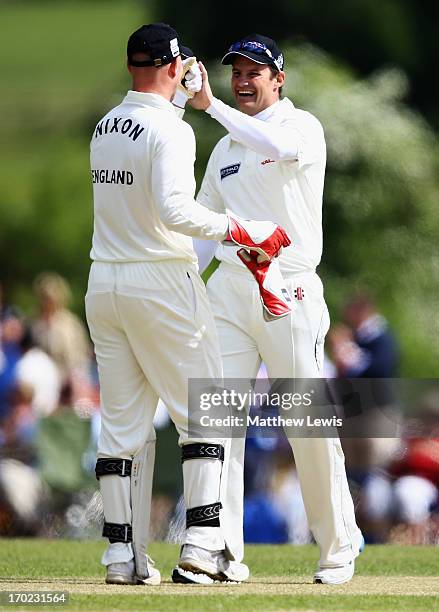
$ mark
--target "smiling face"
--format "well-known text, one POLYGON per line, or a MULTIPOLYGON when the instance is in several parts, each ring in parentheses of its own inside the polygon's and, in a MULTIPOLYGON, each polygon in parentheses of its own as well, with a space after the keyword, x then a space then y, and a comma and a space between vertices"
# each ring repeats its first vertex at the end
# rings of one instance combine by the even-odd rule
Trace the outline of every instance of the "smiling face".
POLYGON ((267 64, 260 64, 242 56, 237 55, 233 63, 231 82, 232 91, 238 106, 239 110, 251 116, 255 115, 275 103, 279 98, 279 89, 284 84, 285 76, 284 72, 280 71, 274 77, 271 70, 267 64))

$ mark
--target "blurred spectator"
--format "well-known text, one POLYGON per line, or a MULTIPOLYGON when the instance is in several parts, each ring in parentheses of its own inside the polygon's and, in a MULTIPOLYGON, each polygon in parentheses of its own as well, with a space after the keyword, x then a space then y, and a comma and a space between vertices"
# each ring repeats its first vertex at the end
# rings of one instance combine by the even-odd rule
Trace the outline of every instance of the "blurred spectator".
POLYGON ((20 358, 21 354, 19 343, 20 343, 24 330, 20 315, 17 309, 5 303, 2 287, 0 283, 0 427, 2 422, 8 415, 11 408, 9 398, 14 389, 16 381, 16 366, 20 358))
POLYGON ((16 369, 16 374, 17 382, 22 385, 26 385, 33 389, 32 406, 32 410, 35 417, 39 418, 47 416, 56 410, 59 404, 61 388, 61 374, 57 365, 53 359, 39 347, 35 344, 30 327, 28 326, 25 331, 20 343, 22 355, 17 364, 16 369))
POLYGON ((60 368, 63 378, 63 382, 67 382, 71 372, 80 369, 87 368, 89 364, 90 348, 87 331, 82 321, 67 308, 71 295, 70 289, 67 281, 57 274, 52 272, 46 272, 39 275, 34 282, 34 290, 39 302, 39 315, 33 326, 33 333, 38 344, 53 358, 60 368))
POLYGON ((361 377, 370 378, 390 378, 397 375, 399 360, 397 344, 385 318, 378 312, 371 298, 365 294, 359 294, 347 303, 343 310, 343 319, 345 323, 334 327, 328 335, 328 342, 333 360, 339 376, 343 376, 347 378, 361 377))
POLYGON ((418 428, 418 434, 413 437, 408 437, 402 441, 402 451, 389 466, 389 470, 393 483, 393 497, 394 509, 397 526, 392 532, 391 538, 401 543, 424 544, 437 544, 439 540, 439 469, 439 395, 437 391, 430 391, 422 398, 417 416, 418 428))
MULTIPOLYGON (((308 526, 300 485, 295 468, 292 451, 284 433, 276 428, 260 427, 251 424, 247 431, 244 470, 244 540, 248 543, 286 543, 303 544, 313 541, 308 526)), ((261 363, 255 388, 258 393, 268 392, 273 381, 269 380, 265 364, 261 363)), ((264 407, 264 416, 274 416, 278 413, 277 409, 264 407)), ((258 406, 250 408, 252 413, 258 406)))
MULTIPOLYGON (((386 320, 378 311, 372 299, 364 293, 360 293, 347 302, 342 311, 343 323, 332 328, 328 335, 328 344, 338 377, 350 378, 389 379, 398 375, 399 353, 396 340, 386 320)), ((346 459, 348 476, 351 488, 357 491, 359 495, 352 495, 359 503, 357 515, 367 542, 382 542, 386 540, 391 526, 391 516, 389 512, 392 497, 386 468, 400 445, 398 438, 345 438, 342 441, 346 459)), ((392 409, 395 399, 390 381, 371 381, 370 397, 362 396, 361 409, 366 423, 373 423, 376 431, 382 421, 383 430, 394 421, 395 435, 398 427, 398 413, 392 409)))
POLYGON ((280 435, 276 438, 248 438, 246 446, 246 459, 247 465, 246 472, 244 508, 244 538, 246 543, 284 543, 301 544, 310 543, 312 539, 309 529, 299 482, 294 465, 291 449, 284 435, 280 435))
POLYGON ((439 536, 439 521, 436 513, 439 508, 439 437, 428 439, 413 438, 402 441, 400 451, 388 465, 386 470, 374 473, 366 480, 362 494, 362 510, 369 524, 373 522, 373 533, 381 537, 375 537, 375 541, 388 541, 389 537, 391 541, 402 544, 436 544, 439 536))
POLYGON ((271 477, 271 487, 273 504, 284 519, 287 526, 287 534, 288 542, 292 544, 299 545, 311 543, 313 539, 309 528, 299 480, 295 467, 290 447, 285 438, 274 458, 274 470, 271 477))
POLYGON ((10 392, 8 398, 8 404, 9 408, 7 416, 3 420, 1 424, 0 436, 0 445, 4 456, 17 458, 27 463, 32 463, 36 460, 34 442, 36 434, 36 419, 32 412, 31 402, 32 404, 33 391, 31 387, 24 385, 16 384, 10 392))
POLYGON ((34 290, 39 302, 39 314, 32 327, 32 331, 36 342, 41 347, 50 355, 59 367, 62 379, 62 384, 71 384, 73 391, 73 403, 89 401, 92 405, 95 393, 91 383, 91 347, 86 328, 82 321, 68 309, 67 305, 71 295, 69 286, 66 280, 56 273, 50 272, 44 272, 37 277, 34 282, 34 290))
POLYGON ((0 463, 0 536, 10 537, 39 535, 41 528, 42 505, 44 498, 44 488, 37 471, 33 468, 19 461, 10 458, 6 459, 1 458, 0 463))

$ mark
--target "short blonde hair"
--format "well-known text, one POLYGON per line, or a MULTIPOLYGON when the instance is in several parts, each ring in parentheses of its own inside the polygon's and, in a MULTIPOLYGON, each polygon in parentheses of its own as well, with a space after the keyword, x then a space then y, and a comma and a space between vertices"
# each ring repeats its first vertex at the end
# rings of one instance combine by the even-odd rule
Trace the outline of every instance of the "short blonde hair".
POLYGON ((53 272, 43 272, 36 277, 33 284, 33 288, 36 295, 39 299, 48 298, 55 302, 62 307, 66 306, 71 297, 71 291, 68 282, 61 276, 57 273, 53 272))

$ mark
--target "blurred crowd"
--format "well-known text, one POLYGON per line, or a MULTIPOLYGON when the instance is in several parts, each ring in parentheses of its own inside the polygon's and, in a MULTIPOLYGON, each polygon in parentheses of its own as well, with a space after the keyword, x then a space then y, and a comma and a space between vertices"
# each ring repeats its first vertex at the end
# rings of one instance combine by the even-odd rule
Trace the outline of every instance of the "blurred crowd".
POLYGON ((68 282, 56 273, 42 273, 34 280, 33 289, 37 306, 33 318, 26 317, 18 307, 9 303, 0 284, 0 535, 50 534, 56 527, 56 517, 62 523, 63 513, 74 496, 87 481, 87 470, 81 466, 85 451, 93 441, 93 416, 99 409, 99 392, 90 342, 86 326, 68 307, 71 295, 68 282))
MULTIPOLYGON (((70 288, 65 279, 53 272, 40 274, 33 283, 36 307, 34 317, 26 317, 17 306, 10 304, 0 285, 0 536, 33 535, 47 536, 98 537, 101 510, 96 500, 94 469, 96 443, 99 432, 99 389, 94 355, 86 326, 69 308, 70 288)), ((360 525, 368 542, 394 542, 418 544, 439 544, 439 394, 431 392, 415 407, 422 417, 423 431, 395 437, 343 439, 348 476, 360 525)), ((246 444, 244 540, 255 543, 287 543, 300 544, 312 542, 290 445, 284 435, 260 436, 250 429, 246 444)), ((367 378, 392 379, 399 376, 399 347, 391 327, 368 295, 358 293, 340 311, 340 322, 332 327, 327 338, 325 378, 367 378)), ((175 509, 181 490, 176 434, 161 403, 154 420, 158 435, 152 526, 154 538, 165 538, 172 514, 184 514, 181 504, 175 509)), ((266 377, 263 365, 259 377, 266 377)))

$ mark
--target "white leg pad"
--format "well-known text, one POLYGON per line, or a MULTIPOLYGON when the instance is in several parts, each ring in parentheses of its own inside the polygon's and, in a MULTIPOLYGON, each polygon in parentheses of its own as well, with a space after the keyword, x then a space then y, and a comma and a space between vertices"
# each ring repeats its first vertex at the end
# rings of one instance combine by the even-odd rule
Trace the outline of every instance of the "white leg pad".
MULTIPOLYGON (((214 503, 220 501, 221 495, 220 489, 223 464, 221 460, 217 460, 198 458, 184 461, 183 466, 184 494, 186 509, 189 509, 214 503)), ((191 526, 186 531, 185 544, 192 544, 211 551, 223 550, 225 546, 224 536, 220 526, 191 526)))
POLYGON ((151 561, 146 552, 149 541, 152 490, 152 486, 155 456, 155 447, 156 441, 154 439, 146 442, 140 452, 133 457, 131 476, 132 529, 133 539, 133 546, 136 569, 136 574, 141 578, 148 578, 150 574, 151 561))
MULTIPOLYGON (((110 523, 127 524, 131 524, 130 485, 130 478, 116 475, 105 475, 100 478, 100 488, 103 501, 105 521, 110 523)), ((110 543, 102 558, 102 564, 107 566, 112 563, 126 562, 133 558, 133 551, 131 543, 123 543, 117 542, 112 544, 110 543)))

